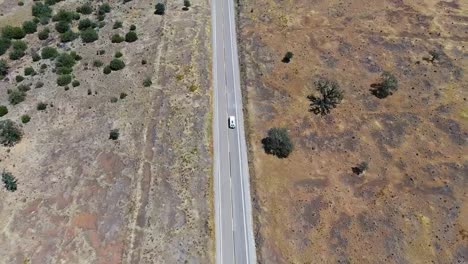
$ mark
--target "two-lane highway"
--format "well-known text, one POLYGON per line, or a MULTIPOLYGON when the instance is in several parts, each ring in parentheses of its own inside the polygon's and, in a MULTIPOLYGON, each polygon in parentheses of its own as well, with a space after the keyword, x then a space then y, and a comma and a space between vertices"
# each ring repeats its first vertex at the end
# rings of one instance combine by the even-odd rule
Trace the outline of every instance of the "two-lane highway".
POLYGON ((253 234, 252 213, 246 144, 244 131, 242 103, 235 22, 234 0, 212 0, 212 38, 213 60, 214 98, 213 132, 214 140, 214 169, 215 215, 216 250, 216 262, 224 264, 233 263, 256 263, 256 254, 253 234), (228 116, 236 116, 236 129, 228 129, 228 116))

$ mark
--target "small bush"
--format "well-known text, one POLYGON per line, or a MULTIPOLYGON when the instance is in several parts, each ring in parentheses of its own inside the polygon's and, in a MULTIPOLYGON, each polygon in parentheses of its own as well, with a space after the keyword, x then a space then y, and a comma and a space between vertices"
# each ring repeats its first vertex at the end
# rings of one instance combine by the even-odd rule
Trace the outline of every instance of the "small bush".
POLYGON ((137 32, 132 31, 128 32, 125 36, 125 41, 129 43, 134 42, 139 39, 138 38, 138 37, 136 33, 137 32))
POLYGON ((41 17, 40 19, 40 23, 43 25, 47 25, 49 22, 50 18, 48 17, 41 17))
POLYGON ((69 23, 72 22, 75 17, 75 12, 71 11, 66 11, 68 10, 60 9, 57 14, 53 16, 52 21, 61 21, 69 23))
POLYGON ((26 76, 35 75, 36 73, 34 69, 35 68, 29 67, 28 67, 24 69, 24 75, 26 76))
POLYGON ((143 82, 144 87, 148 87, 152 85, 152 83, 151 78, 147 77, 143 82))
POLYGON ((263 147, 266 153, 274 155, 280 158, 287 158, 293 149, 293 144, 290 139, 287 130, 284 128, 271 128, 268 132, 268 136, 262 140, 263 147))
POLYGON ((136 30, 136 26, 135 25, 131 25, 130 28, 131 31, 135 31, 136 30))
POLYGON ((73 69, 69 67, 58 67, 56 70, 56 72, 58 75, 71 74, 73 71, 73 69))
POLYGON ((30 87, 29 85, 21 84, 22 85, 18 85, 17 89, 22 92, 26 92, 32 89, 30 87))
POLYGON ((116 97, 112 97, 110 100, 111 103, 116 103, 118 100, 118 98, 116 97))
POLYGON ((22 28, 20 27, 7 26, 2 29, 2 36, 3 38, 12 39, 20 39, 24 38, 26 34, 22 28))
POLYGON ((103 70, 103 73, 106 74, 110 74, 112 70, 111 70, 110 66, 105 66, 103 70))
POLYGON ((17 60, 21 58, 25 55, 25 52, 21 50, 14 50, 9 53, 9 58, 12 60, 17 60))
POLYGON ((41 57, 38 53, 34 52, 31 54, 33 62, 36 62, 41 60, 41 57))
POLYGON ((109 4, 107 3, 103 3, 105 4, 100 5, 98 9, 98 13, 101 14, 109 13, 111 10, 111 8, 109 4))
POLYGON ((120 134, 118 129, 112 129, 110 132, 110 134, 109 139, 113 140, 117 140, 118 139, 120 134))
POLYGON ((7 120, 1 120, 0 123, 0 143, 4 146, 10 147, 13 146, 21 140, 23 134, 21 130, 14 122, 9 119, 5 119, 7 120))
POLYGON ((22 1, 18 1, 18 6, 24 6, 24 2, 22 1))
POLYGON ((71 30, 68 31, 62 34, 60 34, 60 38, 61 42, 65 42, 64 43, 73 41, 74 40, 77 38, 78 38, 78 34, 74 32, 71 30))
POLYGON ((125 39, 121 36, 118 34, 114 34, 111 38, 111 42, 114 43, 120 43, 124 41, 125 39))
POLYGON ((35 2, 32 8, 32 14, 33 16, 41 19, 44 18, 48 19, 49 18, 52 16, 52 10, 49 6, 44 4, 41 2, 35 2))
POLYGON ((2 181, 4 185, 4 186, 8 191, 13 192, 17 190, 17 180, 10 172, 4 171, 2 173, 2 181))
POLYGON ((285 54, 285 55, 282 60, 283 63, 289 63, 293 57, 293 53, 289 51, 285 54))
POLYGON ((76 9, 77 12, 85 15, 91 14, 93 12, 93 8, 92 7, 89 3, 86 3, 76 9))
POLYGON ((56 59, 55 61, 56 65, 57 68, 62 67, 72 68, 75 64, 76 63, 75 58, 73 55, 66 53, 61 53, 56 59))
POLYGON ((8 112, 8 108, 6 106, 2 105, 0 105, 0 117, 1 117, 5 116, 8 112))
POLYGON ((4 37, 0 38, 0 56, 4 54, 8 50, 11 45, 11 40, 6 38, 2 38, 4 37))
POLYGON ((27 48, 27 43, 23 41, 19 40, 12 42, 12 46, 14 50, 18 50, 25 51, 27 48))
POLYGON ((80 84, 81 83, 77 80, 75 80, 72 82, 72 86, 75 87, 79 86, 80 84))
POLYGON ((113 26, 113 30, 114 29, 122 28, 123 24, 121 21, 116 21, 113 26))
POLYGON ((56 31, 60 33, 64 33, 70 30, 70 27, 69 22, 64 21, 60 21, 56 23, 55 26, 56 31))
POLYGON ((122 92, 120 95, 120 99, 125 99, 128 95, 126 93, 122 92))
POLYGON ((81 32, 81 37, 83 42, 86 43, 90 43, 96 41, 98 39, 98 35, 96 31, 92 28, 89 28, 81 32))
POLYGON ((0 61, 0 80, 5 78, 4 77, 8 74, 9 67, 6 61, 2 59, 0 61))
POLYGON ((78 25, 78 29, 81 31, 89 28, 93 28, 96 27, 96 24, 92 21, 90 19, 86 18, 87 19, 80 20, 78 25))
POLYGON ((381 76, 382 81, 380 83, 371 85, 372 89, 371 88, 371 93, 378 98, 381 99, 388 97, 388 96, 394 94, 392 93, 398 90, 398 81, 396 77, 392 74, 389 72, 383 72, 381 76))
POLYGON ((165 5, 162 3, 157 3, 155 7, 155 11, 154 13, 158 15, 164 15, 165 13, 165 5))
POLYGON ((99 67, 103 66, 104 63, 102 61, 98 60, 94 60, 93 65, 95 67, 99 67))
POLYGON ((79 61, 83 58, 81 56, 76 53, 76 51, 71 51, 70 54, 74 59, 75 61, 79 61))
POLYGON ((58 56, 58 52, 55 48, 51 47, 44 47, 41 51, 41 55, 42 59, 53 59, 57 57, 58 56))
POLYGON ((109 67, 110 67, 111 70, 116 71, 123 69, 125 67, 125 63, 122 60, 118 59, 113 59, 110 63, 109 67))
POLYGON ((119 58, 123 56, 123 54, 119 51, 117 51, 114 56, 115 58, 119 58))
POLYGON ((55 5, 56 3, 62 1, 60 0, 46 0, 44 1, 46 5, 51 6, 55 5))
POLYGON ((35 108, 39 111, 43 111, 46 110, 46 109, 48 105, 46 103, 40 102, 36 105, 38 106, 35 108))
POLYGON ((356 166, 352 168, 353 173, 357 175, 361 175, 365 173, 364 172, 368 169, 368 163, 366 162, 362 162, 356 166))
POLYGON ((141 62, 142 65, 146 65, 147 63, 147 61, 143 59, 141 62))
POLYGON ((20 75, 17 75, 15 78, 16 82, 18 82, 18 83, 23 81, 24 79, 24 77, 20 75))
POLYGON ((189 8, 191 5, 191 4, 190 0, 184 0, 184 5, 183 10, 189 10, 189 8))
POLYGON ((44 83, 40 81, 38 81, 35 86, 35 88, 42 88, 44 85, 44 83))
POLYGON ((38 36, 39 40, 46 40, 49 36, 50 30, 48 28, 44 28, 43 30, 38 33, 38 36))
POLYGON ((8 99, 11 105, 16 105, 24 101, 26 96, 26 93, 18 90, 14 90, 9 93, 8 99))
POLYGON ((24 124, 28 123, 30 120, 31 119, 29 115, 22 115, 21 118, 21 122, 24 124))
POLYGON ((37 24, 32 21, 26 21, 24 22, 23 22, 22 26, 25 33, 30 34, 35 33, 37 30, 37 24))
POLYGON ((326 79, 321 79, 314 83, 321 96, 310 95, 307 97, 311 102, 310 107, 310 111, 316 114, 326 115, 330 113, 331 109, 336 107, 340 103, 343 98, 343 94, 339 87, 338 83, 326 79))
POLYGON ((60 86, 65 86, 71 83, 72 79, 72 76, 68 74, 63 74, 65 75, 59 75, 57 78, 57 84, 60 86))

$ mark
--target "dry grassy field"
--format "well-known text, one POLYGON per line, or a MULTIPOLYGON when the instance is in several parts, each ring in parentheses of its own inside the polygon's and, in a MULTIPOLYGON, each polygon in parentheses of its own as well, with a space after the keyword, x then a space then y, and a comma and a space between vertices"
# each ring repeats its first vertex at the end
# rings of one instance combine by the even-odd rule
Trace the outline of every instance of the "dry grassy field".
MULTIPOLYGON (((0 120, 11 119, 22 132, 22 139, 13 146, 0 146, 0 169, 12 174, 17 179, 17 190, 10 192, 2 186, 0 193, 0 263, 208 263, 213 261, 211 210, 211 127, 210 38, 209 1, 194 1, 188 11, 182 10, 183 1, 167 1, 165 16, 155 15, 155 1, 120 1, 91 1, 92 14, 81 14, 80 20, 87 18, 96 23, 97 40, 84 44, 81 36, 63 44, 55 26, 60 22, 52 19, 45 25, 36 20, 37 31, 22 38, 27 45, 25 55, 18 59, 11 59, 12 46, 1 58, 9 65, 8 72, 0 83, 0 105, 7 106, 8 112, 0 120), (40 56, 45 46, 56 48, 59 54, 75 51, 81 58, 77 57, 70 76, 75 81, 58 84, 59 73, 69 68, 58 68, 57 59, 32 59, 36 53, 40 56), (130 31, 136 32, 138 41, 110 42, 115 33, 123 37, 130 31), (16 104, 9 102, 12 92, 22 88, 25 97, 24 101, 16 104), (119 70, 109 62, 120 56, 126 67, 119 70), (108 3, 111 9, 100 17, 96 12, 103 3, 108 3), (38 33, 49 27, 49 36, 40 41, 38 33), (112 141, 110 131, 118 129, 118 139, 112 141), (25 67, 32 67, 36 74, 25 75, 25 67), (21 122, 22 115, 30 116, 29 122, 21 122), (106 74, 106 67, 116 68, 106 74), (114 26, 117 21, 122 22, 122 27, 114 26), (39 104, 46 104, 45 110, 39 104)), ((22 7, 17 0, 3 0, 0 4, 0 27, 21 26, 24 21, 33 19, 31 9, 34 4, 42 1, 24 0, 22 7)), ((52 5, 53 16, 61 9, 72 11, 86 2, 66 0, 52 5)), ((77 14, 67 23, 73 32, 81 34, 77 14)))
POLYGON ((295 0, 285 1, 263 0, 241 0, 239 6, 239 35, 242 54, 241 61, 249 129, 252 186, 253 186, 258 257, 261 263, 468 263, 468 164, 467 158, 468 114, 468 1, 406 0, 295 0), (344 97, 340 104, 324 117, 309 111, 310 102, 307 97, 315 92, 314 82, 321 77, 336 81, 342 89, 344 97), (295 148, 288 158, 280 159, 264 152, 261 141, 271 127, 286 127, 295 148), (371 85, 379 83, 383 71, 391 72, 399 81, 399 89, 387 98, 378 98, 371 93, 371 85), (361 162, 368 162, 368 170, 359 176, 351 169, 361 162), (291 63, 283 63, 282 59, 287 50, 294 53, 291 63))

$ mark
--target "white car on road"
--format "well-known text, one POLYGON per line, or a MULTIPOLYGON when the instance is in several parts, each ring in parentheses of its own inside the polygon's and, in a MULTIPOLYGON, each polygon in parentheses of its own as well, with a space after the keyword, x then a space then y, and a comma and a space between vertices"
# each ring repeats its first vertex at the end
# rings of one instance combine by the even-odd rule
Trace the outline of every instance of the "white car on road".
POLYGON ((229 128, 234 129, 236 126, 236 121, 234 116, 229 116, 228 120, 229 124, 229 128))

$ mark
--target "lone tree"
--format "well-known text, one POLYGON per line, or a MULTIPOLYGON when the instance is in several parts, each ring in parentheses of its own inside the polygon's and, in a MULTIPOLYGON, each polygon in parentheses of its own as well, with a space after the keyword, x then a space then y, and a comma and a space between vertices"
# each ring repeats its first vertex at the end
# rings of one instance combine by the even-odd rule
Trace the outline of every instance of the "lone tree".
POLYGON ((13 175, 10 172, 4 171, 2 173, 2 182, 4 183, 4 187, 9 191, 13 192, 17 190, 17 181, 13 175))
POLYGON ((293 57, 294 54, 292 52, 288 51, 285 55, 282 60, 283 63, 289 63, 293 57))
POLYGON ((2 145, 10 147, 14 145, 21 140, 22 136, 22 132, 18 126, 12 121, 9 119, 5 119, 7 120, 1 120, 0 123, 0 142, 2 145))
POLYGON ((261 141, 263 145, 265 152, 276 156, 279 158, 287 158, 294 148, 287 131, 285 128, 271 128, 268 132, 268 136, 261 141))
POLYGON ((378 98, 381 99, 388 97, 388 96, 394 94, 392 93, 398 90, 398 81, 396 77, 392 74, 389 72, 383 72, 381 76, 382 81, 380 83, 374 84, 371 85, 372 89, 371 88, 371 93, 378 98))
POLYGON ((158 15, 164 15, 165 13, 165 5, 162 3, 157 3, 155 7, 155 9, 156 9, 154 13, 158 15))
POLYGON ((326 79, 322 79, 315 82, 316 87, 320 94, 320 96, 310 95, 307 97, 311 102, 310 107, 310 111, 316 114, 326 115, 330 113, 331 109, 335 108, 339 104, 343 98, 343 94, 339 87, 338 82, 332 81, 326 79))

